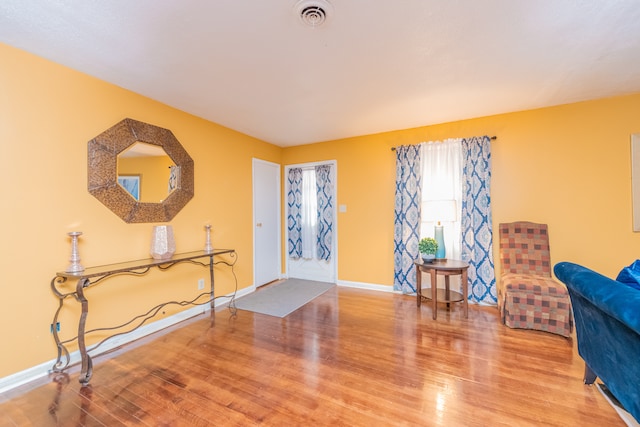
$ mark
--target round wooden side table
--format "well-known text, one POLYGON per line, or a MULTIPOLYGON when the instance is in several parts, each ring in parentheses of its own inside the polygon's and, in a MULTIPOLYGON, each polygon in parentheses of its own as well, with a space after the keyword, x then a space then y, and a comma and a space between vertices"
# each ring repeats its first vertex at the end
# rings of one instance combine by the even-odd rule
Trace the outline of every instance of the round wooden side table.
POLYGON ((449 303, 462 301, 464 309, 464 317, 468 319, 468 277, 467 272, 469 265, 466 261, 447 259, 445 260, 435 260, 430 263, 425 263, 421 260, 415 261, 416 271, 416 284, 417 306, 420 307, 422 298, 431 299, 433 311, 433 319, 437 319, 437 302, 449 303), (431 279, 430 296, 423 296, 422 291, 422 273, 429 273, 431 279), (453 275, 461 275, 461 281, 462 293, 450 290, 450 284, 449 277, 453 275), (445 276, 445 289, 437 289, 437 275, 445 276))

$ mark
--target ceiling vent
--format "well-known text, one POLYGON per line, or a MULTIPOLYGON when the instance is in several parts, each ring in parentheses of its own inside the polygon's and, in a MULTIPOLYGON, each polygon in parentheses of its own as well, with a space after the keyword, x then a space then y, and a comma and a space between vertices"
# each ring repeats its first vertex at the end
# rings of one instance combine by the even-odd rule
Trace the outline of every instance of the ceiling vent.
POLYGON ((299 18, 304 25, 314 28, 320 27, 326 22, 332 11, 332 5, 326 0, 299 0, 296 4, 294 9, 299 18))

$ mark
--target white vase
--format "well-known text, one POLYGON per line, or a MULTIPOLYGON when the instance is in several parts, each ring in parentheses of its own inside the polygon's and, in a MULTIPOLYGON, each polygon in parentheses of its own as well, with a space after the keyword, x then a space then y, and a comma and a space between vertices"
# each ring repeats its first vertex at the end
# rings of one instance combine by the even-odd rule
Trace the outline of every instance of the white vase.
POLYGON ((175 241, 172 226, 170 225, 163 225, 159 226, 154 226, 153 228, 150 252, 151 256, 155 259, 163 260, 171 258, 175 252, 175 241))

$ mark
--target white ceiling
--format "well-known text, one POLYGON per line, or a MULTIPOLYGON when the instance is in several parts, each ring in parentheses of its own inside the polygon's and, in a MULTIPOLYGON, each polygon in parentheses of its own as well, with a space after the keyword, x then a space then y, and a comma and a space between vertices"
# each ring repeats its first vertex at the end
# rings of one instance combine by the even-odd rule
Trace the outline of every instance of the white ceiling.
POLYGON ((640 2, 633 0, 330 0, 333 12, 321 28, 304 27, 295 12, 295 0, 4 0, 0 2, 0 41, 25 50, 209 120, 279 146, 291 146, 611 96, 640 92, 640 2))

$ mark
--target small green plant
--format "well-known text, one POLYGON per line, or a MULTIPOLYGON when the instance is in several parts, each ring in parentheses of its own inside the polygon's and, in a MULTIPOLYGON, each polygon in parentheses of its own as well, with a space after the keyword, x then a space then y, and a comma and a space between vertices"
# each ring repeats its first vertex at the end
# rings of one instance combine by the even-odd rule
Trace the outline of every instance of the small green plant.
POLYGON ((419 247, 419 252, 422 254, 435 254, 437 250, 438 246, 437 242, 434 238, 428 237, 424 238, 422 238, 419 242, 418 249, 419 247))

